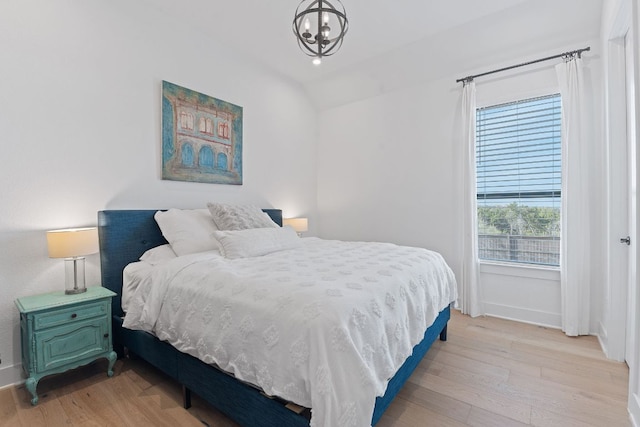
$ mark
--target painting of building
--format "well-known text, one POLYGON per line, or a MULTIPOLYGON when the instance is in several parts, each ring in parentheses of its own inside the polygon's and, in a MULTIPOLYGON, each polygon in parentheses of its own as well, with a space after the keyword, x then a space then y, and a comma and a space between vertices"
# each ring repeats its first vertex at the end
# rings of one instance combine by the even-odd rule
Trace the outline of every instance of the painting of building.
POLYGON ((220 100, 168 82, 162 81, 162 179, 170 180, 242 185, 242 126, 243 114, 242 107, 220 100))

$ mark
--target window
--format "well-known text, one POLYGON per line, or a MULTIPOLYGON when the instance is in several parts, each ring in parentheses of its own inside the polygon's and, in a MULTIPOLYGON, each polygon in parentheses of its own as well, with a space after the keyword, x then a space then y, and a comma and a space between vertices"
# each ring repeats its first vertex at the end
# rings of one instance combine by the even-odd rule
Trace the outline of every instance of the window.
POLYGON ((561 97, 558 94, 476 109, 476 150, 479 259, 558 266, 560 249, 561 162, 561 97))
POLYGON ((225 139, 229 139, 229 124, 226 122, 221 121, 219 122, 218 123, 218 136, 225 139))
POLYGON ((193 148, 189 142, 183 144, 181 149, 182 153, 182 165, 185 166, 190 167, 194 166, 194 152, 193 148))
POLYGON ((201 147, 199 154, 199 166, 202 168, 214 168, 214 154, 213 149, 209 146, 206 145, 201 147))
POLYGON ((187 113, 183 111, 180 116, 180 125, 182 129, 186 129, 193 130, 194 126, 194 116, 191 114, 187 113))
POLYGON ((213 123, 211 119, 207 118, 201 117, 199 121, 199 130, 201 133, 212 134, 213 134, 213 123))

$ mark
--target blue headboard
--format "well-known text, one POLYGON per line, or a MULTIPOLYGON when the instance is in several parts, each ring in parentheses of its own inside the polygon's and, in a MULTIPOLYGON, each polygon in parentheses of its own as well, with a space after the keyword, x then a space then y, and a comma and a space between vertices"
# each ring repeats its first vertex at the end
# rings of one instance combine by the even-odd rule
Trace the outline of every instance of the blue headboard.
MULTIPOLYGON (((101 266, 101 272, 102 286, 113 291, 118 295, 113 298, 112 309, 114 315, 122 316, 121 300, 123 281, 122 273, 125 266, 132 262, 138 261, 140 256, 148 249, 167 243, 154 219, 154 215, 158 210, 106 210, 98 212, 98 226, 101 266)), ((278 225, 282 226, 282 211, 278 209, 263 209, 278 225)))

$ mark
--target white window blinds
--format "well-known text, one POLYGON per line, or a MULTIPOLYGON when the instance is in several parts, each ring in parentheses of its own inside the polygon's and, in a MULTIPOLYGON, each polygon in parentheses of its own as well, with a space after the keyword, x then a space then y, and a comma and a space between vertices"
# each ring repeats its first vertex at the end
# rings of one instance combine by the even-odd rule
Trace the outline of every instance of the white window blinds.
POLYGON ((476 109, 476 151, 479 257, 483 259, 514 262, 559 265, 560 208, 561 198, 561 103, 560 94, 476 109))

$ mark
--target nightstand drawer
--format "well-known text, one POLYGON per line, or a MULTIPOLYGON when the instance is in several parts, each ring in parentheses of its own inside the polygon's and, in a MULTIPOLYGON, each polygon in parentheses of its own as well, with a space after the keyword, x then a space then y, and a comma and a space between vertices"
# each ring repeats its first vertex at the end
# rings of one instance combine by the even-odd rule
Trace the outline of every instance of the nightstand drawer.
POLYGON ((56 310, 33 315, 34 323, 34 330, 40 330, 46 328, 60 325, 73 323, 99 316, 104 316, 108 314, 109 305, 108 300, 94 303, 81 305, 69 308, 63 308, 56 310))
POLYGON ((41 372, 49 370, 106 352, 112 347, 108 329, 108 317, 104 317, 78 322, 48 330, 41 331, 34 334, 37 357, 36 358, 36 371, 41 372))

